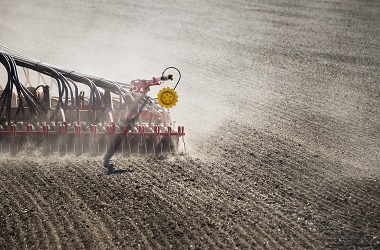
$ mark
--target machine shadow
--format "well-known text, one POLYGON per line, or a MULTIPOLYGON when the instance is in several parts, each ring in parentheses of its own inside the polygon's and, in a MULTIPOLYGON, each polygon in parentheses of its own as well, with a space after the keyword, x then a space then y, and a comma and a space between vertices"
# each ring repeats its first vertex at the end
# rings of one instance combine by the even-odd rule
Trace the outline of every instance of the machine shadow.
POLYGON ((114 169, 113 166, 111 167, 106 168, 107 172, 105 173, 108 175, 116 175, 118 174, 131 173, 135 171, 132 169, 114 169))

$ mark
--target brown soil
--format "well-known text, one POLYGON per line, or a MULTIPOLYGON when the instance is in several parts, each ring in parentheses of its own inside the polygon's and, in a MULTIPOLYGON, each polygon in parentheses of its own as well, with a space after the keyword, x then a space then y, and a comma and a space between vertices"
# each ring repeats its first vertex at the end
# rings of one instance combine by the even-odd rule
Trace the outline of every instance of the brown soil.
POLYGON ((0 4, 0 42, 14 49, 46 62, 90 74, 121 80, 153 76, 166 66, 177 66, 183 73, 183 82, 178 86, 179 100, 171 115, 186 128, 188 153, 179 155, 114 157, 116 172, 108 175, 101 164, 101 156, 43 156, 37 151, 29 151, 14 157, 3 154, 0 158, 0 249, 118 249, 168 249, 262 249, 380 249, 380 87, 379 83, 380 49, 380 5, 378 1, 282 1, 278 0, 240 1, 175 1, 169 5, 166 1, 60 1, 54 4, 46 0, 30 1, 6 0, 0 4))
MULTIPOLYGON (((67 157, 61 158, 51 156, 41 161, 36 152, 35 159, 3 157, 0 163, 1 202, 0 221, 0 248, 41 248, 50 247, 66 249, 73 248, 101 249, 110 248, 209 248, 326 248, 380 248, 379 232, 380 228, 380 191, 379 172, 364 171, 330 160, 317 152, 310 152, 301 145, 284 138, 243 126, 235 129, 236 133, 220 130, 221 135, 208 138, 204 148, 207 157, 198 158, 187 155, 152 157, 133 157, 125 158, 119 155, 115 159, 116 173, 107 175, 101 164, 101 159, 67 157)), ((233 122, 228 128, 235 128, 233 122)))

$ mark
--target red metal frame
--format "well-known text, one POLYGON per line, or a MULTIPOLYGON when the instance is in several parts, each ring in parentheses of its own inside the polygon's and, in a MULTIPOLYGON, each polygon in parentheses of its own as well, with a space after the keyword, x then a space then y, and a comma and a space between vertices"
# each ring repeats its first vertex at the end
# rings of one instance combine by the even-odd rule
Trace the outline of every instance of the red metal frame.
POLYGON ((67 122, 63 122, 63 124, 59 126, 57 131, 50 131, 49 126, 44 124, 42 127, 42 131, 33 131, 33 126, 30 124, 26 125, 26 131, 19 131, 16 129, 16 125, 12 124, 11 123, 9 131, 0 131, 0 135, 8 135, 12 136, 19 135, 26 135, 24 136, 37 135, 73 135, 112 135, 116 136, 123 135, 131 135, 138 136, 136 135, 145 136, 177 136, 181 137, 185 135, 184 126, 178 126, 177 132, 172 132, 172 127, 168 126, 168 132, 161 132, 159 126, 153 126, 154 132, 146 132, 144 126, 137 126, 138 132, 130 132, 128 126, 123 126, 121 132, 116 132, 116 126, 115 122, 108 125, 105 132, 101 132, 97 131, 96 125, 91 125, 89 132, 85 131, 81 131, 81 127, 78 125, 75 126, 75 131, 68 131, 67 122))

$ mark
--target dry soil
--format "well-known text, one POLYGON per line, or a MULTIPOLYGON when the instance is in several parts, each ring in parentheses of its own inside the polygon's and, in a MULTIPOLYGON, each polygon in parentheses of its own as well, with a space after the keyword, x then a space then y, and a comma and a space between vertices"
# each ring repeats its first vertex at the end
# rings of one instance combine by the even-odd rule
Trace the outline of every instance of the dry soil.
POLYGON ((27 151, 17 156, 1 155, 0 160, 0 249, 127 249, 234 249, 380 249, 380 2, 375 0, 293 1, 269 0, 239 1, 96 1, 0 0, 0 43, 29 56, 55 65, 114 80, 125 81, 157 75, 167 66, 177 66, 184 77, 178 88, 179 102, 172 112, 173 118, 186 127, 187 154, 159 156, 114 156, 116 173, 108 175, 101 165, 101 156, 43 156, 37 151, 27 151))

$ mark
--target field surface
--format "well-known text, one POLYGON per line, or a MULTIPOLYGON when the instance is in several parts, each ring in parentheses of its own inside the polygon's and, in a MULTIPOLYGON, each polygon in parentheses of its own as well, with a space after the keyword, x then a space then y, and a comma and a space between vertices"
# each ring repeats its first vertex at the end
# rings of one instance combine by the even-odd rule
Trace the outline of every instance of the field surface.
MULTIPOLYGON (((171 111, 172 117, 186 128, 187 153, 179 155, 114 157, 116 173, 108 175, 102 166, 102 156, 42 156, 37 150, 25 151, 16 157, 2 154, 0 158, 0 249, 288 249, 380 249, 380 2, 375 0, 293 1, 272 0, 236 1, 197 0, 183 1, 96 1, 0 0, 0 43, 26 55, 47 63, 108 79, 127 82, 137 78, 150 78, 159 74, 168 66, 179 67, 183 78, 177 89, 180 101, 171 111)), ((0 68, 0 85, 4 86, 6 78, 0 68)))

